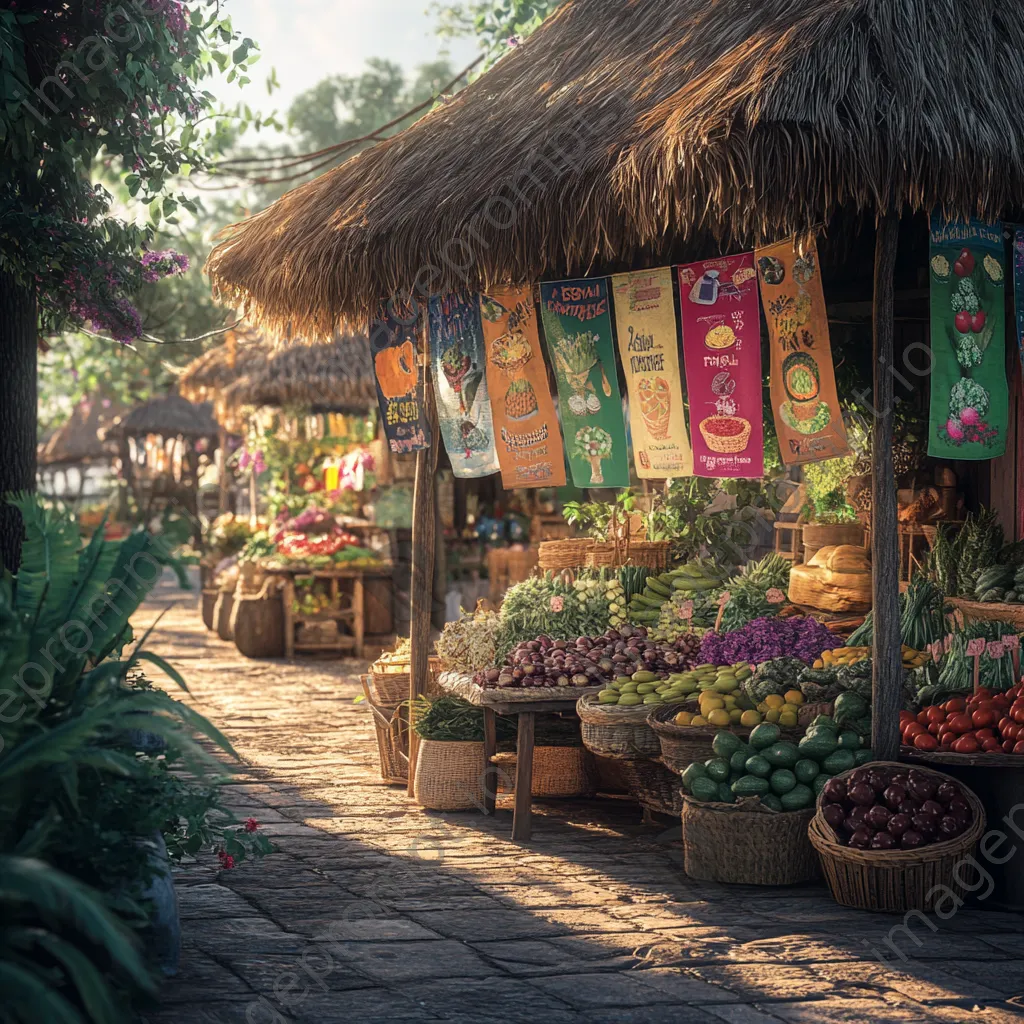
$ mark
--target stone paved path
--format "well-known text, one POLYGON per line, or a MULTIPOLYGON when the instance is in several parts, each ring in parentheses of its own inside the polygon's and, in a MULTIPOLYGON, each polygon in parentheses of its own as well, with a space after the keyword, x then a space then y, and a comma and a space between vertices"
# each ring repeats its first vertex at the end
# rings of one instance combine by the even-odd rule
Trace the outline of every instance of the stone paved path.
MULTIPOLYGON (((769 891, 694 883, 681 872, 679 845, 657 828, 641 827, 635 806, 611 801, 553 804, 535 815, 535 840, 523 847, 509 841, 510 815, 423 813, 398 789, 381 784, 367 710, 355 703, 357 662, 252 662, 205 630, 188 597, 164 618, 149 643, 181 668, 193 691, 193 702, 232 738, 245 762, 229 799, 240 815, 257 817, 280 850, 261 862, 221 872, 212 857, 184 868, 177 879, 184 931, 183 969, 163 987, 161 1002, 144 1016, 150 1024, 236 1024, 433 1021, 551 1024, 761 1024, 835 1022, 999 1022, 1024 1019, 1024 918, 966 908, 935 930, 913 921, 920 946, 903 934, 895 939, 909 960, 899 961, 883 942, 896 920, 838 908, 822 886, 769 891), (894 965, 882 964, 872 950, 881 949, 894 965)), ((144 624, 180 594, 163 585, 135 623, 144 624)))

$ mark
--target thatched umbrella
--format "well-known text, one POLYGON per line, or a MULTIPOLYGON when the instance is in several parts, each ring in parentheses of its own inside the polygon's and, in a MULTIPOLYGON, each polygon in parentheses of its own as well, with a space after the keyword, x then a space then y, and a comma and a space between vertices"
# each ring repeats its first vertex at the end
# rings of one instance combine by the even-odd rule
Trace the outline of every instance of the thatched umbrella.
POLYGON ((140 404, 118 420, 107 432, 106 437, 119 440, 150 435, 158 435, 167 438, 179 437, 190 440, 217 437, 219 428, 213 416, 210 403, 193 404, 177 394, 172 393, 140 404))
POLYGON ((263 365, 268 353, 268 347, 259 341, 251 341, 245 344, 236 344, 230 341, 219 345, 202 354, 186 366, 178 378, 178 394, 192 403, 212 402, 216 405, 221 395, 227 387, 250 374, 263 365))
POLYGON ((117 453, 115 447, 105 440, 105 433, 124 412, 124 407, 112 400, 104 400, 95 395, 81 401, 76 405, 68 419, 42 446, 38 456, 40 467, 50 468, 108 460, 117 453))
MULTIPOLYGON (((266 325, 290 322, 309 335, 328 334, 342 317, 364 315, 389 295, 434 292, 662 264, 682 255, 705 256, 715 238, 723 248, 775 240, 861 215, 877 222, 874 299, 874 406, 892 409, 893 277, 901 215, 939 209, 954 218, 1012 216, 1024 193, 1024 4, 983 0, 971 5, 937 0, 569 0, 527 42, 449 102, 398 135, 293 192, 241 226, 215 249, 208 264, 216 289, 266 325)), ((880 757, 895 754, 900 683, 895 494, 891 456, 892 416, 886 411, 874 431, 875 748, 880 757)), ((414 637, 414 672, 424 656, 414 637)))
POLYGON ((320 344, 296 343, 268 354, 266 358, 251 366, 250 371, 225 387, 222 398, 229 407, 254 406, 281 407, 291 405, 303 405, 319 411, 363 411, 376 405, 377 400, 373 370, 367 340, 364 335, 338 334, 331 343, 320 344))

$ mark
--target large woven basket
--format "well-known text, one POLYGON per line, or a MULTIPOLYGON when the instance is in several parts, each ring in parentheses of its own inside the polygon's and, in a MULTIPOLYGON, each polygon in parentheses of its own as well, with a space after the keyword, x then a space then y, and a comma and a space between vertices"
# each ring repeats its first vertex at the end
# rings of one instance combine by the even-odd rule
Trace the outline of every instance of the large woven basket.
MULTIPOLYGON (((395 705, 410 698, 410 662, 408 658, 396 659, 383 656, 370 666, 370 689, 376 703, 386 705, 395 705)), ((442 670, 440 658, 432 655, 428 660, 428 677, 423 691, 425 695, 431 696, 441 693, 437 679, 442 670)))
POLYGON ((234 602, 233 592, 220 590, 216 599, 213 613, 214 627, 220 640, 231 641, 233 637, 231 625, 234 602))
POLYGON ((230 624, 231 635, 240 653, 249 658, 272 658, 283 657, 286 649, 284 612, 279 593, 281 581, 273 576, 260 580, 261 584, 255 592, 247 588, 253 586, 253 577, 240 576, 234 595, 230 624))
POLYGON ((657 759, 661 753, 661 743, 647 720, 651 709, 647 706, 623 707, 600 704, 596 694, 589 694, 580 698, 576 707, 581 723, 581 733, 585 747, 597 755, 625 759, 657 759))
POLYGON ((380 771, 383 781, 390 784, 408 784, 408 715, 406 706, 390 707, 374 704, 369 689, 369 676, 364 675, 360 677, 366 699, 365 703, 370 711, 374 727, 378 750, 380 771))
POLYGON ((436 810, 465 810, 484 807, 484 766, 483 743, 474 741, 437 741, 420 739, 417 756, 414 784, 415 800, 424 808, 436 810))
MULTIPOLYGON (((586 750, 581 746, 553 747, 540 746, 534 749, 531 796, 542 798, 567 798, 585 796, 594 792, 594 779, 588 763, 586 750)), ((517 757, 514 752, 496 754, 492 760, 500 769, 498 791, 506 793, 514 791, 514 784, 508 787, 503 780, 515 781, 517 757)))
POLYGON ((609 567, 615 568, 629 564, 648 568, 659 573, 667 568, 671 549, 671 541, 632 541, 627 534, 623 542, 608 542, 598 543, 587 553, 585 563, 586 567, 601 568, 609 567))
POLYGON ((538 566, 545 571, 558 571, 583 567, 586 563, 587 553, 594 547, 595 541, 585 538, 570 538, 562 540, 547 541, 540 544, 538 548, 538 566))
MULTIPOLYGON (((716 734, 721 731, 729 731, 746 743, 753 729, 733 724, 729 726, 679 726, 672 721, 676 713, 688 707, 684 704, 659 705, 649 712, 648 721, 659 741, 661 750, 660 760, 667 766, 681 774, 693 762, 703 762, 714 756, 713 741, 716 734)), ((803 729, 782 727, 779 739, 796 743, 803 734, 803 729)))
MULTIPOLYGON (((985 812, 978 797, 958 780, 928 768, 917 766, 913 769, 941 781, 951 781, 961 790, 973 813, 972 824, 968 830, 955 839, 912 850, 864 850, 848 847, 838 842, 822 814, 823 793, 818 799, 817 812, 809 825, 809 838, 819 856, 823 873, 835 900, 842 905, 871 911, 901 913, 913 910, 929 913, 941 897, 951 890, 962 901, 969 878, 957 869, 972 852, 985 828, 985 812)), ((871 767, 906 770, 908 766, 892 762, 872 762, 871 767)), ((835 777, 844 780, 857 768, 835 777)))
POLYGON ((656 761, 636 760, 621 760, 622 773, 631 795, 641 806, 658 813, 674 816, 678 816, 682 808, 682 795, 679 776, 673 771, 656 761))
POLYGON ((764 885, 787 885, 805 882, 818 877, 817 857, 808 837, 808 825, 815 813, 813 808, 790 812, 778 812, 765 807, 757 797, 734 804, 698 801, 684 794, 681 815, 685 873, 693 879, 731 884, 764 885))

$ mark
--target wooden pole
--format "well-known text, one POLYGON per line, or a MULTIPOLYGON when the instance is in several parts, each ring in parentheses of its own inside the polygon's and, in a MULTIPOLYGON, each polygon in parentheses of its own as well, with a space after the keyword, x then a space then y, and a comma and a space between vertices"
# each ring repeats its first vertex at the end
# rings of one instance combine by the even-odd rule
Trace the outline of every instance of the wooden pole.
POLYGON ((902 693, 902 667, 899 598, 900 568, 896 484, 892 457, 894 410, 893 364, 894 360, 894 278, 898 244, 900 217, 894 213, 880 219, 877 226, 873 310, 873 402, 875 409, 872 460, 872 485, 873 489, 871 538, 873 570, 873 623, 872 748, 877 760, 896 761, 899 751, 899 715, 902 693))
POLYGON ((218 446, 219 450, 219 469, 218 478, 219 484, 218 513, 222 514, 228 511, 228 501, 229 487, 228 472, 227 431, 223 426, 219 426, 218 446))
MULTIPOLYGON (((411 660, 410 671, 410 701, 415 702, 424 690, 428 669, 432 606, 436 527, 435 476, 441 440, 433 386, 430 378, 428 330, 428 319, 425 308, 421 307, 418 326, 420 367, 422 372, 424 413, 432 435, 431 447, 416 453, 412 524, 412 555, 410 617, 411 660)), ((415 770, 419 739, 411 727, 409 733, 409 754, 408 795, 413 796, 415 770)))

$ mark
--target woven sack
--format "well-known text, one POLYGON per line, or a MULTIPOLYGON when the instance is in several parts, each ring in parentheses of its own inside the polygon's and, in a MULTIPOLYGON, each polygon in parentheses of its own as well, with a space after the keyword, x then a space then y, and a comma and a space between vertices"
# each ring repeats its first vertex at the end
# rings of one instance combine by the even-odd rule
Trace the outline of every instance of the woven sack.
POLYGON ((764 806, 758 798, 745 799, 734 804, 698 801, 684 794, 681 818, 684 849, 684 869, 687 875, 698 880, 734 884, 763 885, 786 885, 806 882, 819 876, 817 858, 808 836, 808 825, 815 813, 813 808, 789 812, 776 812, 764 806))
POLYGON ((484 807, 484 764, 483 743, 475 741, 436 741, 423 739, 419 742, 414 781, 415 800, 424 808, 436 810, 459 810, 478 809, 484 807))

